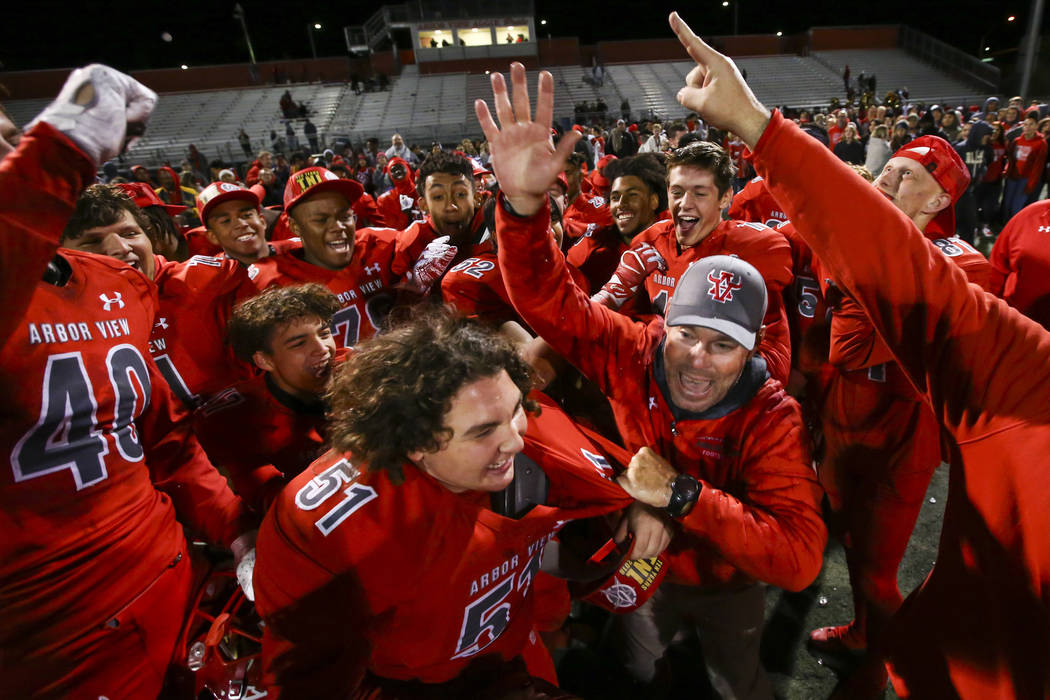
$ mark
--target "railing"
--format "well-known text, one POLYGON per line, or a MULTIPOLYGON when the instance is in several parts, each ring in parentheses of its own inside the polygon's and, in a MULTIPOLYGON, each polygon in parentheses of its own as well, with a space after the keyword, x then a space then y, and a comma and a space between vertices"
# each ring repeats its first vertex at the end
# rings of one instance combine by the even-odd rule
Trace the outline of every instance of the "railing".
POLYGON ((899 29, 899 46, 921 60, 963 81, 980 84, 991 92, 997 92, 1000 84, 1000 69, 946 43, 902 24, 899 29))

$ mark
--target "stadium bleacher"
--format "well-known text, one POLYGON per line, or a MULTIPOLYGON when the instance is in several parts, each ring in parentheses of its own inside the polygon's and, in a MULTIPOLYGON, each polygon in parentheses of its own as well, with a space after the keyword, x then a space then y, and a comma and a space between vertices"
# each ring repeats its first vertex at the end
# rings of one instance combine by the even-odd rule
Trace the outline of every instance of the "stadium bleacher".
MULTIPOLYGON (((356 94, 345 84, 299 84, 225 90, 162 94, 147 134, 128 152, 127 160, 156 166, 164 161, 181 162, 191 142, 209 159, 217 156, 230 162, 244 159, 236 137, 242 128, 248 133, 255 151, 271 147, 270 131, 282 137, 286 127, 278 106, 281 94, 288 89, 295 101, 306 104, 322 141, 329 142, 340 136, 357 143, 376 136, 384 145, 394 131, 400 132, 408 143, 452 142, 481 134, 472 110, 475 98, 491 99, 489 75, 460 73, 421 76, 416 65, 407 65, 386 91, 356 94)), ((854 75, 874 72, 878 77, 878 93, 907 86, 912 101, 973 102, 985 93, 925 64, 899 49, 826 51, 807 57, 790 54, 734 57, 759 99, 768 105, 825 106, 831 99, 844 97, 841 73, 847 63, 854 75)), ((634 119, 654 117, 663 120, 685 116, 675 96, 692 64, 685 61, 606 65, 604 85, 598 86, 584 80, 591 69, 579 66, 552 66, 555 88, 555 119, 571 122, 576 104, 604 100, 610 116, 618 116, 621 101, 628 99, 634 119)), ((9 101, 5 106, 16 123, 25 124, 46 105, 47 99, 9 101)), ((302 119, 292 120, 293 129, 303 146, 302 119)), ((528 83, 535 84, 538 71, 528 71, 528 83)))

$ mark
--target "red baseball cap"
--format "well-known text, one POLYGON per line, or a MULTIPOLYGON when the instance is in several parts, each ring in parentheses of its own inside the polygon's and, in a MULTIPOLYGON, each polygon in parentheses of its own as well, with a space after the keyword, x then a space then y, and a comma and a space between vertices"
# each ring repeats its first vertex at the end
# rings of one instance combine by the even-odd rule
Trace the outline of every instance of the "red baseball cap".
POLYGON ((322 192, 336 192, 344 196, 351 205, 365 192, 363 186, 357 180, 343 179, 339 178, 335 173, 323 167, 311 167, 297 171, 290 176, 283 195, 284 211, 289 212, 298 204, 309 197, 322 192))
POLYGON ((589 176, 593 185, 597 188, 603 191, 611 188, 611 181, 602 173, 602 169, 610 162, 617 159, 617 156, 609 154, 602 157, 597 163, 595 168, 589 176))
POLYGON ((951 205, 945 208, 932 221, 945 236, 952 236, 955 232, 954 205, 969 186, 971 180, 969 170, 955 149, 944 139, 936 136, 926 135, 917 138, 901 147, 892 157, 904 157, 912 159, 920 163, 926 171, 930 173, 938 184, 951 197, 951 205))
POLYGON ((257 209, 260 205, 260 199, 256 193, 237 184, 220 181, 216 181, 209 185, 197 195, 196 202, 201 221, 207 226, 208 213, 221 203, 231 200, 238 199, 252 203, 257 209))
POLYGON ((147 183, 140 182, 131 182, 127 183, 119 183, 119 187, 133 199, 136 205, 140 208, 144 208, 150 206, 161 206, 169 215, 174 216, 189 208, 184 205, 171 205, 164 202, 147 183))

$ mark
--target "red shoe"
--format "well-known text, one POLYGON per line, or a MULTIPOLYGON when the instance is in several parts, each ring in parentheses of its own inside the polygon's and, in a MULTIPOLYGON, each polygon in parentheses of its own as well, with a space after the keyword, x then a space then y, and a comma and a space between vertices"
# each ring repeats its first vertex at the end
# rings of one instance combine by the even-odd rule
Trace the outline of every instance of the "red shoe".
POLYGON ((809 637, 809 646, 822 653, 842 654, 866 650, 866 641, 862 632, 858 630, 854 622, 847 625, 823 627, 812 631, 809 637))

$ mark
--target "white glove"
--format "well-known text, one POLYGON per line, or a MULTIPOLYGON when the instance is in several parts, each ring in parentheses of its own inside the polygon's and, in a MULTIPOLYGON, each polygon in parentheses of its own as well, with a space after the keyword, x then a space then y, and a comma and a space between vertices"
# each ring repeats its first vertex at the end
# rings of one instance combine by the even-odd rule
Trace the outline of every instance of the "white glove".
POLYGON ((253 530, 239 536, 231 545, 231 550, 234 554, 236 578, 247 599, 254 602, 253 571, 256 558, 255 542, 257 531, 253 530))
POLYGON ((142 134, 157 100, 157 95, 133 78, 102 64, 92 64, 73 71, 67 79, 59 95, 29 126, 43 120, 67 136, 98 165, 120 155, 128 136, 128 142, 142 134))
POLYGON ((628 300, 634 296, 638 289, 654 271, 667 271, 667 263, 654 247, 646 243, 641 243, 623 253, 618 267, 608 282, 590 299, 613 309, 618 309, 628 300))
POLYGON ((414 265, 410 277, 415 289, 420 293, 427 293, 435 281, 442 276, 458 252, 458 248, 448 243, 451 238, 447 235, 437 238, 427 245, 414 265))

